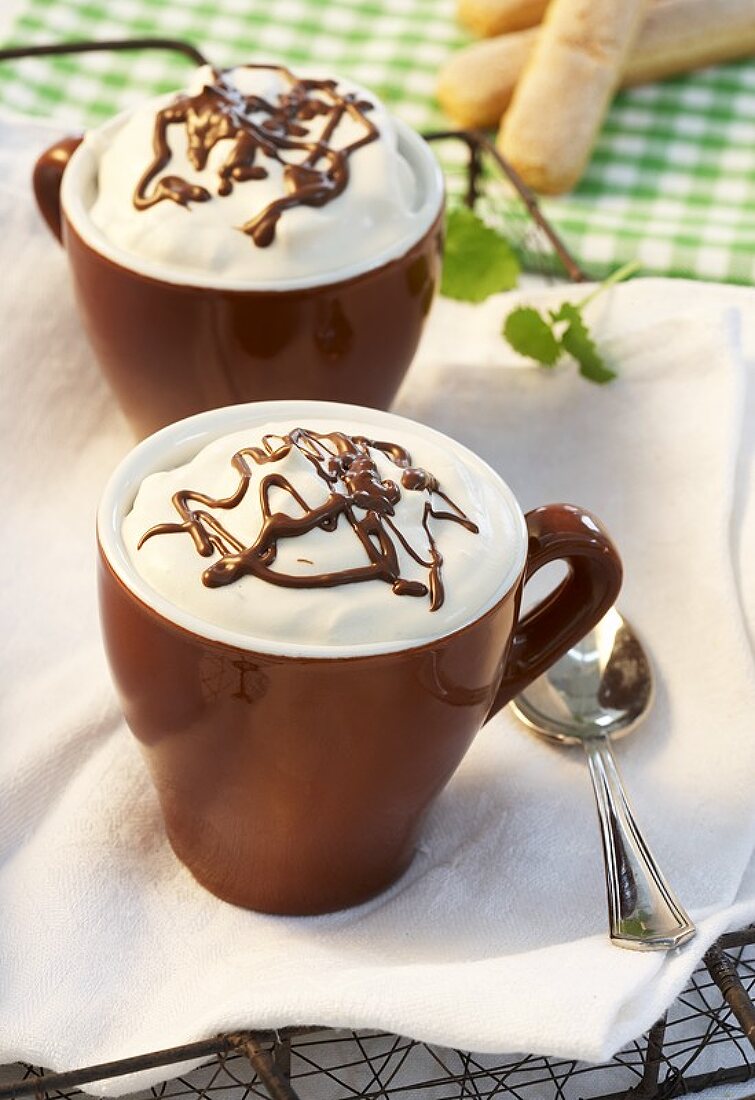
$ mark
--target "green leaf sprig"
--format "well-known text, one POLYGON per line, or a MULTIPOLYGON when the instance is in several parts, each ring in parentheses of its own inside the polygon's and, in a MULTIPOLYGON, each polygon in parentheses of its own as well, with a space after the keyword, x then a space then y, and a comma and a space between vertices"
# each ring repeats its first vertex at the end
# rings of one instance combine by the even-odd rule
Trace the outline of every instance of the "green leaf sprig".
MULTIPOLYGON (((580 302, 563 302, 558 309, 541 311, 529 306, 518 307, 509 314, 503 323, 502 334, 514 350, 548 368, 552 368, 567 354, 577 361, 581 375, 593 382, 603 384, 615 378, 616 374, 606 363, 592 336, 584 317, 585 308, 611 286, 632 276, 641 265, 633 260, 617 270, 580 302)), ((492 295, 516 287, 520 271, 520 264, 515 252, 504 236, 485 222, 465 205, 451 209, 447 217, 444 267, 440 291, 443 295, 461 301, 480 303, 492 295)))
POLYGON ((441 286, 440 290, 444 296, 463 301, 480 303, 493 294, 511 289, 517 285, 520 267, 516 254, 504 236, 488 225, 466 206, 460 206, 449 210, 446 221, 445 253, 441 286))
POLYGON ((514 350, 548 368, 554 367, 565 352, 577 361, 581 375, 593 382, 603 384, 616 377, 616 373, 609 368, 597 347, 584 319, 584 309, 610 287, 634 274, 640 267, 639 262, 633 261, 618 269, 579 303, 565 302, 556 310, 539 311, 529 306, 518 307, 509 314, 503 323, 502 334, 514 350))

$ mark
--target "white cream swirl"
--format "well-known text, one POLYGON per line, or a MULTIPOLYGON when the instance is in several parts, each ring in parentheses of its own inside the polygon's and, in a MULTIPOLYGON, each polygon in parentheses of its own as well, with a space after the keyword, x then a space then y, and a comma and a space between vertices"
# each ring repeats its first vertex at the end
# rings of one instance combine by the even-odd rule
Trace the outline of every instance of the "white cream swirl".
MULTIPOLYGON (((409 421, 379 413, 380 423, 331 415, 326 420, 303 412, 302 419, 257 423, 221 437, 203 447, 188 463, 144 477, 122 527, 122 537, 132 566, 154 591, 197 619, 258 640, 309 646, 381 646, 397 642, 421 643, 452 632, 474 619, 503 595, 523 557, 521 517, 505 485, 484 463, 458 444, 409 421), (239 485, 239 471, 231 461, 242 448, 262 447, 265 437, 282 438, 297 427, 325 435, 333 432, 391 442, 409 451, 412 465, 433 474, 444 495, 401 487, 402 468, 380 448, 368 448, 381 482, 396 482, 401 491, 390 520, 402 538, 393 537, 402 580, 428 585, 428 526, 442 559, 443 603, 432 611, 430 595, 397 595, 389 582, 376 578, 329 587, 285 587, 257 575, 244 575, 222 587, 207 587, 202 573, 222 556, 217 548, 209 558, 201 556, 187 530, 156 534, 141 542, 145 533, 156 526, 182 520, 171 498, 184 489, 216 499, 231 496, 239 485), (449 512, 448 497, 478 529, 476 533, 456 522, 425 515, 428 500, 436 512, 449 512), (420 552, 420 563, 408 547, 420 552)), ((249 464, 252 475, 247 492, 233 509, 225 510, 192 503, 192 508, 203 507, 206 515, 222 524, 240 546, 249 546, 258 538, 264 519, 259 483, 272 472, 287 481, 312 510, 326 502, 330 492, 344 492, 343 485, 327 485, 310 459, 295 446, 278 460, 262 465, 249 464)), ((316 526, 300 536, 279 539, 272 569, 302 577, 365 567, 369 557, 346 516, 341 513, 333 530, 316 526)), ((304 511, 287 490, 273 486, 269 498, 270 510, 299 518, 304 511)))
MULTIPOLYGON (((348 157, 349 182, 342 193, 322 206, 302 205, 288 209, 278 222, 273 246, 257 248, 240 228, 286 192, 283 163, 273 157, 259 157, 266 176, 234 184, 229 195, 218 196, 219 171, 233 147, 233 139, 224 137, 212 146, 206 164, 198 169, 187 154, 186 126, 169 127, 167 136, 172 158, 162 174, 175 176, 210 193, 210 200, 183 205, 171 200, 160 201, 145 209, 137 209, 133 200, 139 181, 152 159, 156 113, 173 101, 174 95, 147 102, 114 123, 88 135, 85 143, 96 160, 96 193, 89 211, 91 222, 112 246, 167 271, 220 280, 261 282, 268 285, 338 273, 368 263, 371 259, 405 251, 427 230, 427 178, 402 147, 393 118, 375 96, 351 82, 337 80, 339 93, 352 93, 371 105, 367 113, 379 136, 348 157)), ((254 96, 276 105, 290 87, 277 67, 241 67, 223 73, 223 79, 245 96, 254 96)), ((342 149, 364 135, 358 123, 345 113, 329 140, 333 148, 342 149)), ((212 69, 199 68, 185 94, 196 95, 213 80, 212 69)), ((305 123, 314 139, 321 133, 322 119, 305 123)), ((284 157, 291 165, 302 161, 303 153, 289 150, 284 157)), ((258 126, 265 123, 264 111, 249 115, 258 126)))

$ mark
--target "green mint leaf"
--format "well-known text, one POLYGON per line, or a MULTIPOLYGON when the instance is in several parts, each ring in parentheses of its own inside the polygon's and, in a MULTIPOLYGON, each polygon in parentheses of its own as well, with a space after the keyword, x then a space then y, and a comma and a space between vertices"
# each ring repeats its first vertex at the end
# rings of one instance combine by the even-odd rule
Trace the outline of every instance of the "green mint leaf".
POLYGON ((589 380, 599 384, 607 383, 617 376, 615 372, 608 368, 598 350, 584 321, 580 307, 565 301, 557 311, 551 311, 550 315, 553 323, 566 322, 566 327, 561 336, 561 345, 579 364, 580 373, 589 380))
POLYGON ((520 268, 516 255, 504 237, 486 224, 468 207, 458 207, 451 210, 447 216, 444 266, 440 291, 444 296, 459 300, 478 303, 498 292, 508 290, 516 286, 520 268))
POLYGON ((616 374, 605 362, 595 343, 584 319, 583 312, 586 306, 612 286, 634 274, 641 267, 637 260, 618 269, 579 303, 564 302, 557 311, 549 311, 545 317, 532 307, 521 307, 512 311, 503 324, 502 335, 517 352, 538 362, 544 366, 554 366, 562 352, 567 352, 578 362, 580 374, 592 382, 603 384, 615 378, 616 374))
POLYGON ((505 320, 502 333, 513 349, 523 356, 533 359, 547 367, 553 367, 561 355, 561 344, 554 334, 551 325, 532 307, 519 307, 512 311, 505 320))

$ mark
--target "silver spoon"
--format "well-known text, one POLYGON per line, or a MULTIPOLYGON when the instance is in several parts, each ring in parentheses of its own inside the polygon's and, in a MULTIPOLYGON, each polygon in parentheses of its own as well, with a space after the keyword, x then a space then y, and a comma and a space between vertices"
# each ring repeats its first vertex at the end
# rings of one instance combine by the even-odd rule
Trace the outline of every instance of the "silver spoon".
POLYGON ((617 946, 639 950, 670 950, 689 940, 695 934, 695 926, 666 882, 640 832, 619 775, 609 739, 629 733, 648 713, 654 694, 653 677, 648 658, 635 634, 617 611, 613 608, 590 634, 515 698, 511 705, 516 715, 534 732, 548 741, 568 745, 581 744, 587 754, 600 821, 607 886, 611 941, 617 946))

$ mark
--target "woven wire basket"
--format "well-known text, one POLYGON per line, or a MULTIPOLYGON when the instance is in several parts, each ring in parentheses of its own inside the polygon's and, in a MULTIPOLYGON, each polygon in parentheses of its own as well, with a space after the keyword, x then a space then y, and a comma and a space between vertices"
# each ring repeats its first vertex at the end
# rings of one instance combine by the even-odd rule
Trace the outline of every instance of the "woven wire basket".
POLYGON ((3 1067, 0 1076, 0 1100, 30 1096, 46 1100, 66 1100, 83 1090, 97 1095, 97 1082, 162 1067, 168 1081, 132 1095, 140 1100, 310 1100, 402 1100, 405 1096, 421 1100, 492 1100, 493 1096, 518 1100, 663 1100, 696 1093, 715 1085, 730 1086, 720 1094, 726 1100, 734 1086, 750 1081, 755 1095, 755 927, 723 936, 709 951, 678 1000, 647 1034, 625 1047, 611 1061, 599 1066, 533 1055, 479 1055, 435 1047, 384 1032, 327 1030, 315 1028, 286 1029, 280 1032, 245 1032, 218 1036, 210 1040, 62 1074, 47 1074, 39 1067, 20 1065, 3 1067), (175 1066, 208 1059, 199 1069, 174 1077, 175 1066))
MULTIPOLYGON (((164 1084, 131 1095, 142 1100, 246 1100, 252 1096, 277 1100, 373 1100, 415 1096, 424 1100, 486 1100, 495 1096, 537 1100, 658 1100, 692 1094, 717 1084, 740 1085, 755 1078, 755 927, 724 936, 710 949, 679 1000, 648 1033, 601 1066, 531 1055, 482 1056, 436 1047, 384 1032, 327 1030, 314 1027, 226 1034, 196 1043, 59 1074, 48 1074, 42 1067, 20 1064, 0 1067, 0 1100, 28 1096, 57 1100, 87 1092, 98 1095, 98 1083, 148 1070, 165 1070, 164 1084), (175 1070, 199 1062, 201 1067, 176 1077, 175 1070)), ((484 134, 474 131, 438 131, 424 135, 438 146, 452 201, 465 202, 503 230, 528 270, 581 283, 587 277, 540 210, 537 201, 484 134)), ((164 39, 132 39, 100 42, 74 42, 0 50, 0 62, 32 56, 88 53, 103 50, 166 50, 179 52, 194 64, 206 63, 203 54, 191 43, 164 39)))

